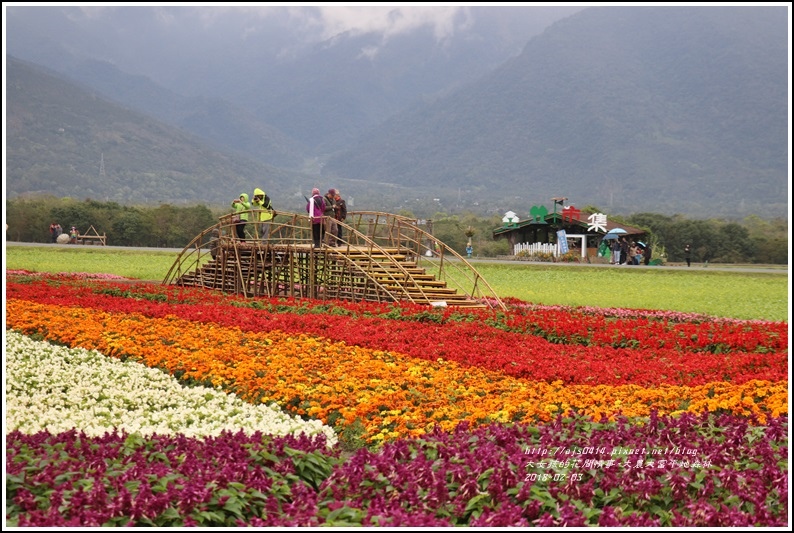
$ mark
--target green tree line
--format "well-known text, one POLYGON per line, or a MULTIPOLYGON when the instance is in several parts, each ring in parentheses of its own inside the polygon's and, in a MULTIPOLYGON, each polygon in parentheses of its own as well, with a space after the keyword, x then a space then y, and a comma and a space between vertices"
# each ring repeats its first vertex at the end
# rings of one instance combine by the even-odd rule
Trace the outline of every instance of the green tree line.
POLYGON ((24 242, 50 242, 49 225, 54 222, 60 224, 66 234, 73 225, 84 235, 92 226, 100 234, 106 234, 108 245, 125 246, 178 248, 185 246, 205 229, 217 223, 219 215, 203 204, 181 207, 165 204, 154 207, 129 206, 110 201, 103 202, 89 199, 81 201, 68 198, 37 197, 7 200, 6 205, 6 240, 24 242))
MULTIPOLYGON (((203 205, 178 206, 164 204, 154 207, 125 205, 110 201, 105 202, 88 199, 80 201, 70 198, 38 197, 6 200, 6 241, 31 242, 50 242, 49 226, 53 222, 60 223, 65 233, 73 225, 83 234, 92 226, 101 234, 106 234, 109 245, 126 246, 181 248, 204 230, 214 225, 225 211, 203 205)), ((671 262, 684 262, 684 246, 690 243, 693 262, 776 264, 788 264, 788 221, 784 219, 766 220, 754 215, 739 221, 712 219, 703 220, 652 213, 638 213, 626 217, 610 216, 610 220, 645 229, 655 257, 662 257, 671 262)), ((476 257, 494 257, 511 254, 507 240, 493 240, 492 231, 502 225, 501 216, 485 217, 469 213, 457 214, 437 213, 429 222, 429 228, 434 235, 463 256, 470 238, 476 257)), ((414 218, 410 212, 400 212, 405 216, 414 218)))
POLYGON ((783 218, 765 220, 755 215, 748 216, 738 222, 730 220, 712 219, 699 220, 686 218, 680 215, 671 216, 652 213, 638 213, 625 218, 627 224, 645 229, 649 232, 651 242, 659 254, 665 256, 668 261, 681 262, 685 260, 684 249, 687 244, 691 246, 693 262, 771 264, 788 264, 788 220, 783 218))
MULTIPOLYGON (((654 213, 639 213, 624 217, 609 215, 610 220, 643 229, 648 232, 648 240, 652 248, 653 257, 672 262, 685 262, 684 248, 688 243, 692 249, 691 261, 697 263, 788 264, 788 220, 783 218, 766 220, 754 215, 745 218, 739 222, 719 219, 693 219, 678 215, 672 216, 654 213)), ((463 256, 470 234, 475 257, 492 257, 511 254, 507 239, 493 240, 493 229, 503 226, 501 216, 483 217, 470 214, 458 215, 436 214, 432 220, 432 233, 463 256)), ((597 208, 591 208, 592 212, 606 212, 597 208)), ((404 216, 412 217, 411 213, 403 212, 404 216)))

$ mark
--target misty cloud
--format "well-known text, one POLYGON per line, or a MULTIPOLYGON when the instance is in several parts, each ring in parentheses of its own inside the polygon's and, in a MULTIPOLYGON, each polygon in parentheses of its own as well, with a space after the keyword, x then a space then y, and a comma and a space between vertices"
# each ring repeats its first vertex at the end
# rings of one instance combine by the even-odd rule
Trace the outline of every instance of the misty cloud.
POLYGON ((368 33, 381 33, 385 39, 426 26, 431 27, 437 40, 441 41, 454 34, 458 21, 458 14, 466 9, 459 7, 360 7, 347 6, 343 7, 330 6, 319 8, 319 22, 322 29, 320 34, 325 38, 331 38, 342 33, 349 33, 353 35, 368 33))
POLYGON ((453 35, 456 31, 472 24, 467 7, 424 6, 302 6, 298 7, 257 5, 248 3, 237 6, 127 6, 78 7, 68 12, 70 20, 111 18, 120 10, 149 10, 148 19, 151 23, 166 27, 172 27, 179 24, 212 31, 227 25, 236 18, 241 28, 241 34, 248 34, 258 31, 256 22, 287 17, 290 22, 318 40, 327 40, 346 33, 353 36, 370 33, 380 34, 386 39, 424 27, 430 27, 437 40, 441 41, 453 35))

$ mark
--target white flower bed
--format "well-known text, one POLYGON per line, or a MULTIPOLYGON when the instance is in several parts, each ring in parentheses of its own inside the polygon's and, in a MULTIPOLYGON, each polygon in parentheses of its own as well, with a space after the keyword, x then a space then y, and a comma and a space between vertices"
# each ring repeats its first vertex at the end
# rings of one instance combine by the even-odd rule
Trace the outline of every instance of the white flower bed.
POLYGON ((81 430, 91 437, 117 431, 136 432, 146 436, 154 434, 166 435, 177 434, 199 437, 219 435, 223 431, 253 433, 257 431, 276 436, 323 433, 331 444, 337 444, 337 438, 333 429, 316 420, 306 421, 280 411, 276 406, 254 405, 245 402, 235 395, 206 387, 186 387, 164 372, 133 362, 122 362, 94 351, 71 349, 33 340, 15 331, 6 331, 5 364, 6 406, 5 433, 15 430, 28 434, 44 431, 55 434, 73 429, 81 430))

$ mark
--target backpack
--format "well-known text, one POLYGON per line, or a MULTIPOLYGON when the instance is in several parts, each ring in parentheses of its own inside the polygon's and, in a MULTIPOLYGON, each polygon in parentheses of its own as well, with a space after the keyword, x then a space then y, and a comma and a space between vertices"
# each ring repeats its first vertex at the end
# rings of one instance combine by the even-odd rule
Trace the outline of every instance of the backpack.
POLYGON ((335 213, 336 220, 344 221, 347 216, 347 212, 346 203, 344 199, 340 198, 340 199, 335 201, 338 208, 335 213))
POLYGON ((320 195, 316 195, 311 197, 307 203, 306 210, 312 218, 312 223, 318 223, 322 220, 324 213, 325 206, 325 202, 324 197, 320 195))

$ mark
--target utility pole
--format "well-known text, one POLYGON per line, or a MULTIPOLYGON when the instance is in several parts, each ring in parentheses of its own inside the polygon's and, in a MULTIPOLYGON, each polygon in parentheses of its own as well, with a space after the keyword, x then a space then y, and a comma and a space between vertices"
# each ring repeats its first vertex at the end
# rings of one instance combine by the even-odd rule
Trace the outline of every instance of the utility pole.
POLYGON ((101 153, 100 168, 100 175, 101 179, 106 177, 105 170, 104 159, 104 155, 105 154, 101 153))

